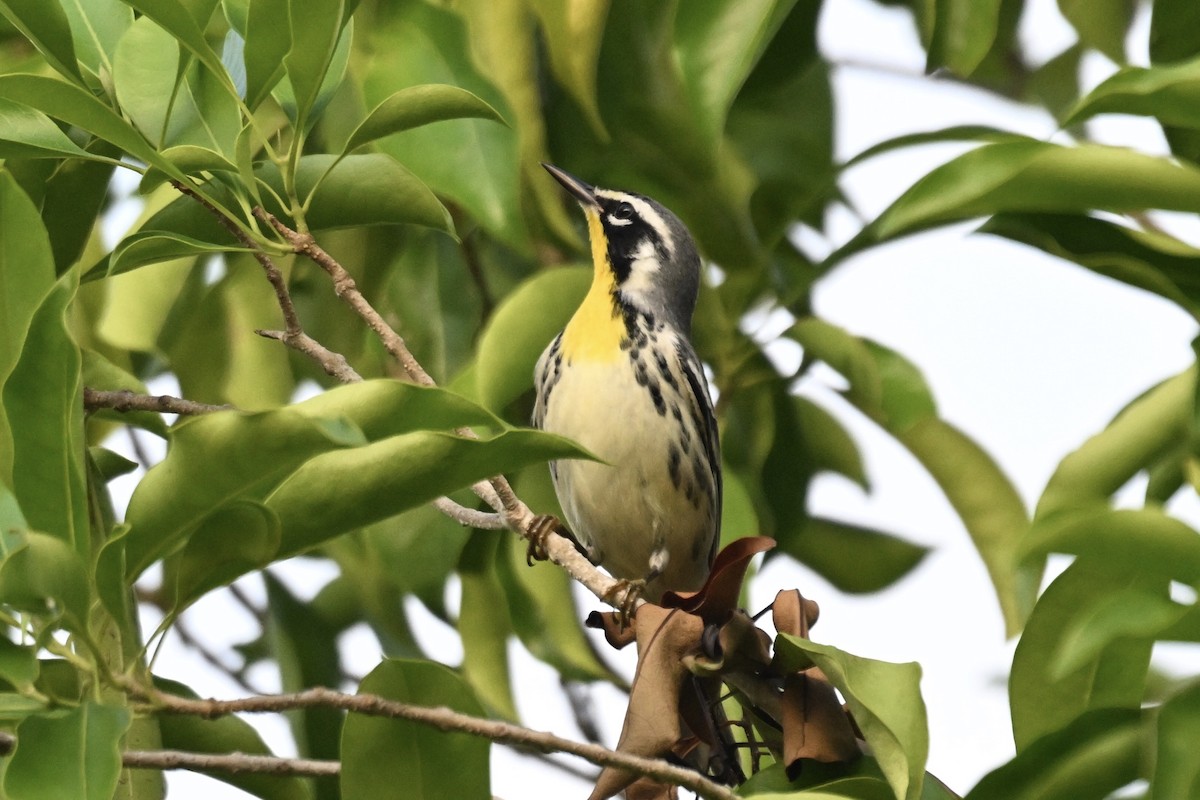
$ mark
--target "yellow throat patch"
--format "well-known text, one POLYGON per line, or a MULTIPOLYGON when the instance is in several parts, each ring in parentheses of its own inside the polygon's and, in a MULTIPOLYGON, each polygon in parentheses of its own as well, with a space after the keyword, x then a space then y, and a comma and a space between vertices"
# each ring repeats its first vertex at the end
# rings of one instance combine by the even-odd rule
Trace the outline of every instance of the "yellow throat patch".
POLYGON ((594 208, 585 208, 594 269, 593 281, 587 294, 564 330, 562 341, 562 352, 567 361, 613 362, 620 356, 620 344, 627 336, 625 325, 614 299, 615 279, 608 255, 608 243, 599 214, 594 208))

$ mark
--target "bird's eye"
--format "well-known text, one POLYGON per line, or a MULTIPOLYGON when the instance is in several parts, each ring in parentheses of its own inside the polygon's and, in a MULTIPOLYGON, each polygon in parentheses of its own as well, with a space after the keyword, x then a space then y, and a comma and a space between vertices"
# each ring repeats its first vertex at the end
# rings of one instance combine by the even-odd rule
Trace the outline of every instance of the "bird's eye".
POLYGON ((634 207, 627 203, 618 203, 608 214, 608 220, 614 224, 623 225, 628 225, 634 216, 634 207))

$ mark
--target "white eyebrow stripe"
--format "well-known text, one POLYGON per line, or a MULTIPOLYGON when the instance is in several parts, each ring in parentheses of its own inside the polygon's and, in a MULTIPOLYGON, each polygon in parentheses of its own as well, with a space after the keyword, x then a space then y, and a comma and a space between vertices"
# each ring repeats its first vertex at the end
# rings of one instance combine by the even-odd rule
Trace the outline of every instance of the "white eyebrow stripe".
MULTIPOLYGON (((608 199, 628 202, 642 220, 654 230, 667 250, 668 254, 673 256, 675 252, 675 242, 670 228, 657 210, 643 198, 622 192, 604 189, 593 190, 596 196, 608 199)), ((610 224, 619 225, 631 224, 630 222, 616 220, 609 214, 606 219, 610 224)))

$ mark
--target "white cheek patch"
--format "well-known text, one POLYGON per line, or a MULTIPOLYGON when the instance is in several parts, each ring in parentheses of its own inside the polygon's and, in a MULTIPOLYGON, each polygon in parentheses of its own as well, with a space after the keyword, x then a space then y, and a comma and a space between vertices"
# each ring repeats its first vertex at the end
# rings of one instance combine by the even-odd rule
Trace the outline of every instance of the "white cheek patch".
POLYGON ((660 264, 655 247, 650 241, 644 240, 639 245, 638 249, 631 258, 629 275, 620 287, 623 291, 636 295, 647 295, 652 291, 655 285, 655 276, 660 268, 660 264))
POLYGON ((619 227, 624 226, 632 225, 632 219, 621 219, 610 213, 607 217, 607 221, 610 225, 619 227))

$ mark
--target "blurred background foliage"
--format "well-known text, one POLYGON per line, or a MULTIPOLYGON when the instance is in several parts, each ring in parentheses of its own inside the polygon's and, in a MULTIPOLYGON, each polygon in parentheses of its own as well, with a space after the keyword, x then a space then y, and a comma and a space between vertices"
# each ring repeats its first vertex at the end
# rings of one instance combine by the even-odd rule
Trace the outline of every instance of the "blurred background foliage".
MULTIPOLYGON (((1011 699, 1018 754, 969 796, 1015 796, 1010 787, 1066 780, 1070 796, 1102 796, 1142 777, 1158 798, 1196 792, 1197 768, 1178 741, 1200 742, 1196 689, 1177 690, 1153 711, 1142 711, 1152 643, 1200 637, 1195 606, 1178 588, 1200 585, 1200 537, 1162 505, 1198 485, 1194 369, 1151 388, 1060 465, 1031 514, 991 456, 944 419, 918 368, 900 353, 813 315, 812 288, 853 254, 917 231, 971 218, 998 234, 1168 299, 1195 316, 1200 305, 1200 251, 1163 230, 1149 211, 1200 212, 1200 11, 1188 0, 1155 0, 1149 30, 1150 66, 1128 67, 1080 97, 1080 56, 1095 50, 1123 66, 1135 1, 1058 2, 1079 40, 1043 66, 1028 64, 1016 35, 1022 0, 885 2, 910 9, 932 72, 1052 113, 1064 127, 1051 142, 984 127, 957 127, 886 142, 852 160, 944 140, 977 145, 921 179, 842 247, 821 255, 799 245, 798 226, 820 230, 839 193, 829 63, 816 46, 819 0, 306 0, 0 0, 0 387, 1 599, 13 641, 0 640, 0 712, 22 736, 2 784, 12 797, 82 796, 38 764, 73 746, 107 766, 85 796, 100 797, 118 780, 117 741, 250 752, 264 747, 244 724, 134 716, 106 675, 145 668, 132 588, 171 619, 203 594, 297 552, 335 561, 341 573, 307 603, 270 577, 261 638, 241 647, 247 662, 275 661, 286 690, 343 683, 336 637, 365 620, 394 661, 368 678, 375 690, 516 719, 506 645, 513 636, 570 682, 620 681, 583 635, 568 578, 548 564, 527 570, 517 537, 463 529, 423 503, 501 470, 535 511, 557 511, 543 462, 573 452, 568 444, 527 431, 534 359, 579 302, 589 279, 576 213, 538 164, 550 161, 598 185, 635 190, 659 199, 685 219, 709 263, 693 330, 718 400, 726 466, 725 540, 762 533, 845 592, 873 593, 904 577, 927 551, 895 534, 809 513, 805 495, 814 475, 830 471, 870 489, 858 444, 832 413, 792 390, 817 362, 837 372, 840 400, 904 445, 947 495, 986 564, 1009 634, 1023 633, 1012 667, 1011 699), (259 205, 319 238, 448 393, 370 383, 320 395, 336 383, 311 361, 254 332, 282 327, 274 292, 228 225, 280 260, 305 329, 370 379, 399 377, 375 336, 339 301, 316 265, 293 256, 250 211, 259 205), (185 398, 247 410, 167 425, 155 414, 83 413, 82 387, 140 390, 171 375, 185 398), (114 512, 106 482, 140 467, 104 447, 109 435, 129 424, 168 443, 166 459, 142 477, 124 516, 114 512), (1169 159, 1089 143, 1086 121, 1101 112, 1155 117, 1173 149, 1169 159), (402 602, 413 596, 460 631, 465 659, 453 672, 427 664, 402 602), (757 332, 768 317, 805 353, 798 370, 779 365, 757 332), (1111 495, 1141 471, 1151 474, 1143 509, 1112 510, 1111 495), (1075 564, 1038 596, 1047 554, 1072 553, 1075 564), (134 216, 116 188, 115 173, 140 172, 134 216), (439 432, 459 424, 488 432, 476 445, 439 432), (462 581, 458 616, 446 608, 450 576, 462 581), (175 189, 183 183, 227 220, 175 189)), ((290 718, 301 755, 343 759, 353 796, 369 797, 377 731, 319 710, 290 718)), ((337 784, 234 777, 230 781, 261 797, 336 796, 337 784)), ((486 791, 486 748, 465 747, 452 771, 469 775, 459 792, 486 791)), ((139 799, 162 790, 150 772, 120 787, 139 799)), ((432 733, 391 732, 396 748, 432 733)))

